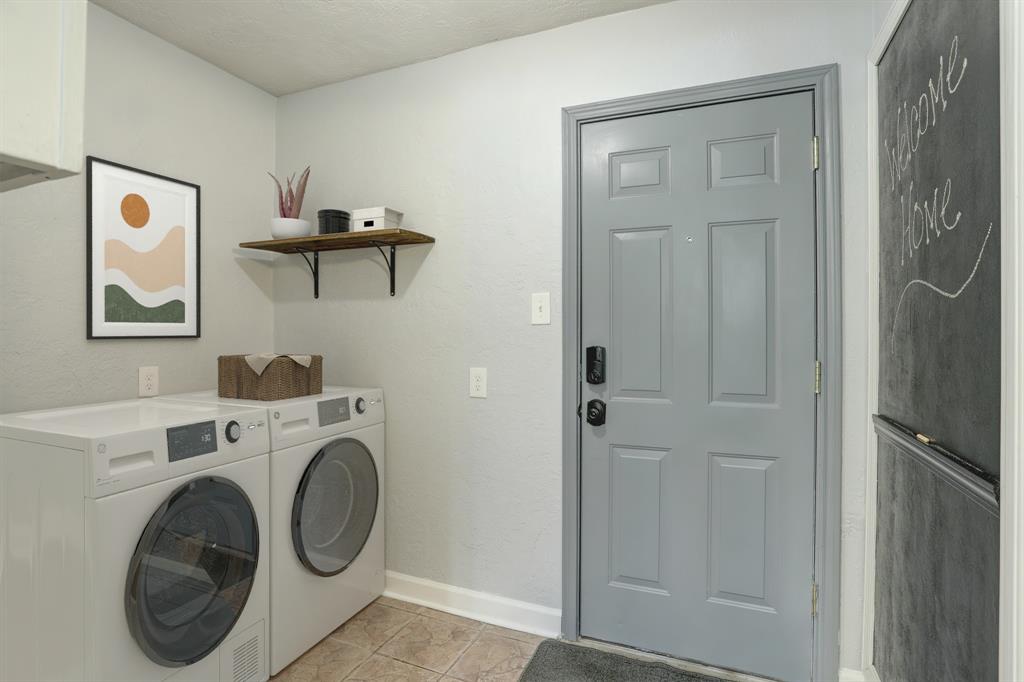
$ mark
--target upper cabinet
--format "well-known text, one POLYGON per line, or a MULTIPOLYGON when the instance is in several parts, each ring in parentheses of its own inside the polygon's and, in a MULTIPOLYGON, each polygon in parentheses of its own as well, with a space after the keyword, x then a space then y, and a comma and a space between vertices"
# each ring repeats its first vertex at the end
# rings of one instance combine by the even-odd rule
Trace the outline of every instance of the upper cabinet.
POLYGON ((83 135, 87 2, 83 0, 54 0, 12 1, 0 0, 0 191, 81 172, 83 160, 83 135))

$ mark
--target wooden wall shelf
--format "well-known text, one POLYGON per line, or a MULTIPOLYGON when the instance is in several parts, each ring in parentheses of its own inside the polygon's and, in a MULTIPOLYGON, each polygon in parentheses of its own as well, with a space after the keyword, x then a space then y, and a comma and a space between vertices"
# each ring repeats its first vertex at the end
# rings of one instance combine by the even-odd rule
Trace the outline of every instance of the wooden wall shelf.
POLYGON ((401 245, 426 244, 436 242, 433 237, 410 230, 394 228, 311 236, 306 237, 244 242, 239 244, 240 248, 255 249, 285 254, 300 254, 305 259, 313 277, 314 289, 314 298, 319 298, 319 253, 325 251, 371 248, 377 248, 387 263, 390 277, 390 295, 395 296, 396 246, 401 245), (383 249, 386 245, 390 251, 390 259, 383 249), (309 252, 314 256, 312 262, 308 257, 309 252))

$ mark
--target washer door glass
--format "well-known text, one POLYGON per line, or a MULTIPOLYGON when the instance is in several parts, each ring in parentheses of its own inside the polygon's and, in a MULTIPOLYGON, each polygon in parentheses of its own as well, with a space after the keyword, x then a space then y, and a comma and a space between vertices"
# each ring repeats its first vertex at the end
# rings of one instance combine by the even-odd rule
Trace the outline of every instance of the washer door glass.
POLYGON ((311 461, 303 475, 293 503, 292 520, 293 545, 300 560, 311 572, 322 576, 335 575, 346 569, 361 551, 372 530, 378 504, 378 475, 372 456, 363 444, 353 439, 338 439, 323 447, 311 461))
POLYGON ((241 614, 250 593, 258 559, 259 537, 255 512, 244 491, 228 479, 217 477, 201 477, 188 482, 176 490, 154 513, 141 536, 129 567, 125 596, 126 615, 131 635, 150 659, 167 667, 185 666, 204 658, 223 641, 241 614))

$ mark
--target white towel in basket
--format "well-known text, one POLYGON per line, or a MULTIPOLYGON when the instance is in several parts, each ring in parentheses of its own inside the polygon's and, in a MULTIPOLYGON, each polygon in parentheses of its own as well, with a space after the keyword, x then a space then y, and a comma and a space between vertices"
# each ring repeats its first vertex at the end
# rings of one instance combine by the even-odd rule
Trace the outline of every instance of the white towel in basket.
POLYGON ((245 356, 246 362, 257 375, 261 375, 273 360, 279 357, 288 357, 297 363, 305 367, 310 367, 312 356, 308 355, 265 353, 259 354, 250 354, 245 356))

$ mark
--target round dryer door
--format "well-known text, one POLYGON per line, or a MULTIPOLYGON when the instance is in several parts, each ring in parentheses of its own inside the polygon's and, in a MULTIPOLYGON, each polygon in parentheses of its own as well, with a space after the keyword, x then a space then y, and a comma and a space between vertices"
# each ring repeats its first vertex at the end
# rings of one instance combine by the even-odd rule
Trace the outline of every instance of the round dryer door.
POLYGON ((141 536, 129 567, 125 596, 125 607, 130 633, 149 658, 159 664, 170 667, 189 665, 205 657, 223 641, 241 614, 251 590, 258 559, 259 537, 255 512, 245 492, 229 479, 208 476, 192 480, 177 489, 154 513, 141 536))
POLYGON ((335 575, 346 569, 361 551, 371 532, 377 511, 379 485, 377 471, 373 458, 365 446, 356 440, 346 438, 333 441, 321 449, 310 462, 303 475, 293 503, 292 518, 293 545, 300 561, 312 572, 321 576, 335 575))

